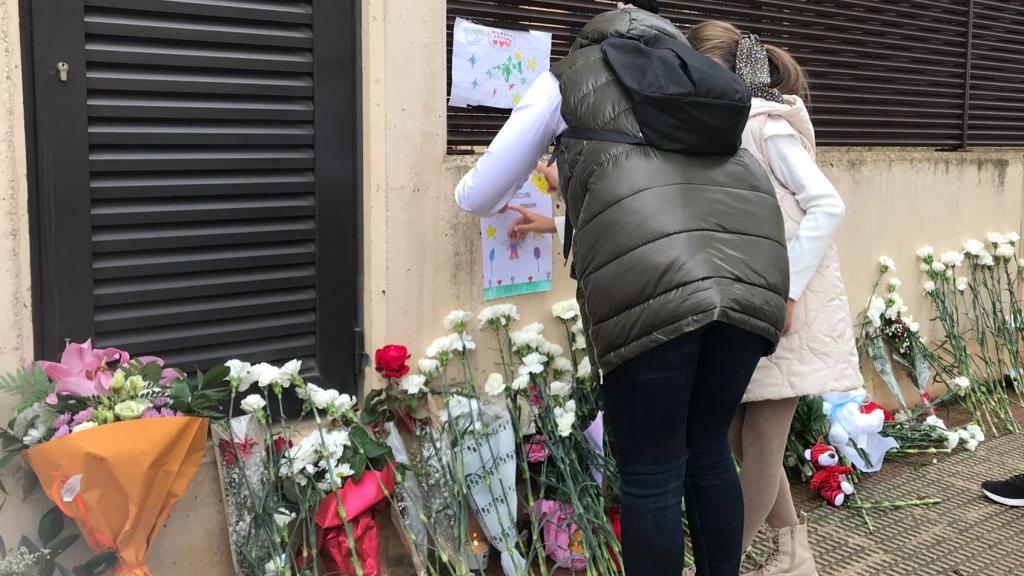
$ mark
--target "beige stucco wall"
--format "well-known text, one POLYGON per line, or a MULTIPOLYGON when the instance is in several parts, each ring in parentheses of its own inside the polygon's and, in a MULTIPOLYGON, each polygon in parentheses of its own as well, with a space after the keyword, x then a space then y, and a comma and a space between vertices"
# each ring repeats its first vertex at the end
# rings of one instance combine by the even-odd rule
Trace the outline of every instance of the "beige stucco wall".
MULTIPOLYGON (((459 212, 450 198, 452 189, 474 158, 445 156, 445 77, 444 0, 365 0, 363 12, 364 74, 364 303, 368 348, 391 342, 407 344, 417 356, 432 339, 442 333, 441 318, 454 307, 477 311, 481 306, 481 260, 477 220, 459 212)), ((1017 151, 939 153, 928 150, 822 150, 820 162, 848 202, 848 217, 838 238, 853 309, 859 310, 872 281, 877 257, 884 252, 896 259, 909 304, 919 318, 928 318, 928 307, 916 288, 920 282, 912 254, 924 242, 945 250, 992 230, 1020 230, 1024 205, 1024 153, 1017 151)), ((0 16, 0 55, 6 66, 0 101, 0 323, 8 329, 0 343, 0 371, 11 370, 31 358, 30 278, 20 62, 16 0, 3 0, 0 16)), ((216 470, 209 456, 153 549, 152 566, 156 575, 230 574, 216 470)), ((12 492, 0 514, 0 532, 9 544, 22 532, 33 532, 45 501, 30 479, 8 470, 2 478, 12 492)), ((525 320, 550 320, 549 305, 574 293, 564 268, 556 264, 554 292, 515 299, 525 320)), ((8 400, 0 399, 0 422, 10 417, 8 400)), ((489 366, 488 353, 483 349, 480 366, 489 366)))

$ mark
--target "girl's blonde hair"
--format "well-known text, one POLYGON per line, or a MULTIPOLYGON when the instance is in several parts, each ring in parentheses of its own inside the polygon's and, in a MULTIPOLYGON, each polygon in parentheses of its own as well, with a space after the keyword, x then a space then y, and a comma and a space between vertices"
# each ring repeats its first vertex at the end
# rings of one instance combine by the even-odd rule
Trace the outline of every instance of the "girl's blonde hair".
MULTIPOLYGON (((742 33, 738 28, 724 21, 705 21, 693 27, 686 37, 692 47, 709 57, 720 62, 731 70, 735 69, 737 49, 742 33)), ((809 99, 809 83, 806 73, 793 56, 783 49, 773 45, 765 44, 771 70, 771 87, 777 89, 782 93, 796 95, 805 100, 809 99)))

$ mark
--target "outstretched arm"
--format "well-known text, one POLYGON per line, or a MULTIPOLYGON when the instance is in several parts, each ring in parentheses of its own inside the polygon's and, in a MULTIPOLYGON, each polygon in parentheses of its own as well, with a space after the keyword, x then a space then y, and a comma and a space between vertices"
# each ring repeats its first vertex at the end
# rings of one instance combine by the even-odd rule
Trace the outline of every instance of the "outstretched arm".
POLYGON ((540 157, 556 137, 567 128, 561 117, 561 96, 558 81, 549 71, 537 77, 509 118, 473 169, 462 178, 455 191, 455 200, 463 210, 480 217, 492 216, 502 211, 534 170, 540 157))

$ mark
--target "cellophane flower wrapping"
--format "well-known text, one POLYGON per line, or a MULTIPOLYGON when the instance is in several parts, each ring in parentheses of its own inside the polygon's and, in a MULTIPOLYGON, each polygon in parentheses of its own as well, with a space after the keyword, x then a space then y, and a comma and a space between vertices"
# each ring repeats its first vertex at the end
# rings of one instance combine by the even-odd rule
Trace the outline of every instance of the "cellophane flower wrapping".
POLYGON ((409 468, 412 464, 402 436, 397 425, 393 422, 389 422, 384 425, 384 437, 394 456, 397 463, 407 467, 403 475, 402 482, 396 482, 394 501, 396 505, 392 509, 392 513, 398 527, 404 526, 406 530, 399 529, 398 533, 403 537, 417 573, 423 573, 423 563, 429 552, 429 532, 422 518, 424 503, 417 476, 409 468))
POLYGON ((415 447, 408 445, 410 458, 416 470, 421 471, 417 476, 423 498, 423 506, 425 514, 432 527, 434 544, 444 552, 448 558, 454 558, 461 553, 459 544, 458 527, 461 519, 457 507, 453 504, 451 495, 457 492, 448 471, 452 469, 452 457, 447 436, 431 426, 418 429, 415 438, 415 447))
POLYGON ((316 513, 318 557, 326 575, 353 576, 357 574, 353 557, 353 546, 364 576, 382 576, 379 556, 380 538, 376 515, 379 507, 394 490, 396 473, 390 464, 381 471, 367 470, 359 480, 350 479, 335 493, 327 495, 320 503, 316 513), (351 527, 354 546, 350 545, 345 520, 351 527), (344 512, 344 521, 338 509, 339 500, 344 512))
POLYGON ((263 494, 267 481, 266 474, 268 451, 265 441, 266 435, 263 425, 250 414, 234 418, 228 423, 217 424, 211 427, 220 477, 231 549, 236 574, 248 576, 262 576, 264 571, 256 567, 262 567, 271 560, 271 553, 263 538, 257 538, 252 512, 257 506, 252 500, 252 494, 263 494), (247 548, 255 562, 246 562, 244 552, 247 548), (257 541, 265 544, 260 548, 252 548, 257 541))
POLYGON ((25 459, 38 478, 46 493, 65 514, 76 522, 85 540, 94 552, 115 551, 120 562, 114 572, 120 576, 151 576, 146 563, 148 552, 175 505, 184 493, 197 470, 205 450, 208 424, 206 419, 180 416, 119 422, 98 427, 38 445, 24 452, 25 459))
POLYGON ((540 500, 535 503, 535 515, 539 519, 545 554, 555 562, 558 567, 579 571, 586 570, 587 562, 583 545, 583 536, 577 525, 572 519, 574 514, 573 507, 569 504, 551 500, 540 500))
POLYGON ((506 576, 514 576, 526 572, 526 561, 515 547, 518 537, 516 526, 517 509, 516 480, 516 438, 507 406, 503 403, 479 402, 474 399, 471 403, 480 431, 469 431, 460 447, 464 464, 464 472, 472 507, 484 533, 490 543, 501 552, 501 565, 506 576))

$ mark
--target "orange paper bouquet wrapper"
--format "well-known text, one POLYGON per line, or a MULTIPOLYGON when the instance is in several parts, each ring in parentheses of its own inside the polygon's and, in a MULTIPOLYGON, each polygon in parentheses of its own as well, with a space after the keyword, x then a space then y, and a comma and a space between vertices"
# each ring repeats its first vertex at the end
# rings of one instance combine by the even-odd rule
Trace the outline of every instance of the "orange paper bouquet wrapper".
POLYGON ((208 423, 205 419, 190 417, 169 417, 120 422, 101 426, 38 445, 24 452, 25 458, 47 494, 62 511, 77 523, 86 541, 95 553, 115 551, 120 562, 114 573, 121 576, 150 576, 146 561, 149 549, 177 501, 181 498, 198 468, 204 454, 208 423))

